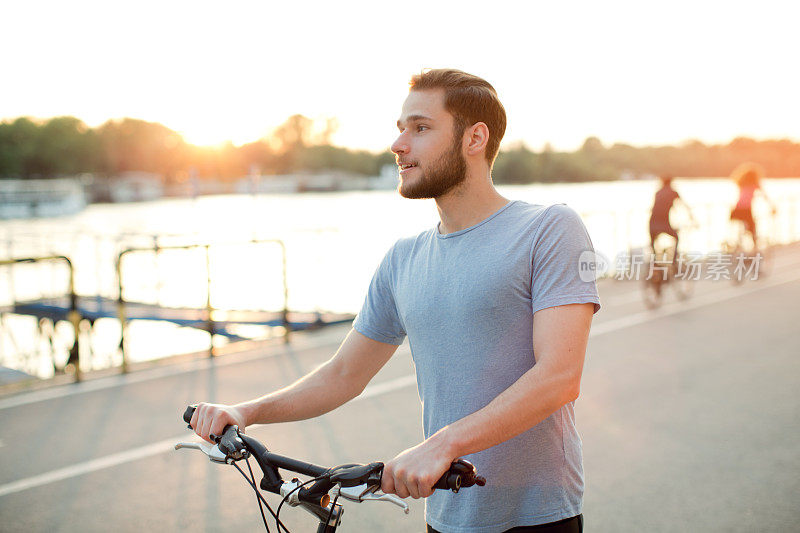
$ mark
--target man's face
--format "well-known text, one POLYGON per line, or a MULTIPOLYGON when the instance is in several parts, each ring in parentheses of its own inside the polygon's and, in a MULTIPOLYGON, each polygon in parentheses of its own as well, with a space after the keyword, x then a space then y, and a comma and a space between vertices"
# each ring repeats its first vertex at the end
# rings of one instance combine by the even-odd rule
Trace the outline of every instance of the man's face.
POLYGON ((428 90, 418 91, 412 90, 404 103, 401 116, 397 123, 400 134, 391 147, 400 168, 400 184, 398 189, 401 195, 407 198, 436 198, 446 193, 464 181, 466 177, 466 161, 462 152, 462 135, 454 135, 454 117, 444 109, 444 92, 440 90, 428 90))

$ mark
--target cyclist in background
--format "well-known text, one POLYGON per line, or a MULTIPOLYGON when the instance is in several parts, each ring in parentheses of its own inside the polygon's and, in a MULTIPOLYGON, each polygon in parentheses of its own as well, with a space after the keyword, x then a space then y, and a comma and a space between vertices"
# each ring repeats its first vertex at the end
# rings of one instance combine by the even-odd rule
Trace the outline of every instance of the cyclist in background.
POLYGON ((664 233, 674 238, 676 253, 679 239, 678 232, 670 223, 669 215, 674 204, 678 202, 682 204, 688 213, 693 224, 697 223, 689 207, 675 190, 671 187, 672 177, 664 174, 661 178, 662 186, 656 193, 649 223, 649 228, 651 244, 651 248, 655 254, 655 241, 660 234, 664 233))
POLYGON ((758 248, 757 232, 755 222, 752 211, 752 203, 757 191, 771 207, 772 213, 775 214, 777 210, 775 205, 766 194, 761 186, 761 178, 764 173, 763 169, 758 165, 753 163, 743 163, 736 168, 730 177, 737 183, 739 190, 739 197, 737 203, 732 211, 730 215, 730 220, 736 220, 740 221, 744 224, 745 232, 750 234, 753 241, 753 247, 758 248))

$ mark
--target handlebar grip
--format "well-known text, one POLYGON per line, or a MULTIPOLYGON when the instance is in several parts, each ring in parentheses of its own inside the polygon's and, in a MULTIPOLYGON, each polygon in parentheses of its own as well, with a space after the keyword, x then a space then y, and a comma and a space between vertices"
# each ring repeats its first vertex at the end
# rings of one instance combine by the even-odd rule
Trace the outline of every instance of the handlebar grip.
POLYGON ((460 490, 462 483, 462 479, 460 474, 448 471, 440 478, 434 486, 434 489, 438 489, 451 490, 454 492, 458 492, 460 490))
POLYGON ((432 488, 450 490, 456 493, 463 487, 470 487, 474 485, 485 486, 485 479, 481 476, 477 475, 477 472, 473 464, 463 459, 458 459, 451 464, 449 469, 437 482, 432 488))
POLYGON ((188 405, 183 415, 183 420, 188 424, 189 424, 197 406, 195 405, 188 405))

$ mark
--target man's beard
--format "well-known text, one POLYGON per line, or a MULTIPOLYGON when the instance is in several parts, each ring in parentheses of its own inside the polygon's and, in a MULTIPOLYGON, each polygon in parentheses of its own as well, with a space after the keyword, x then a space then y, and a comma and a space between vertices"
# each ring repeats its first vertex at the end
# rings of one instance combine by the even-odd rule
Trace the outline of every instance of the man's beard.
POLYGON ((465 181, 467 168, 466 161, 461 151, 461 135, 454 135, 454 141, 450 149, 443 154, 427 168, 419 167, 421 175, 414 183, 401 183, 397 190, 403 197, 411 199, 424 199, 440 197, 465 181))

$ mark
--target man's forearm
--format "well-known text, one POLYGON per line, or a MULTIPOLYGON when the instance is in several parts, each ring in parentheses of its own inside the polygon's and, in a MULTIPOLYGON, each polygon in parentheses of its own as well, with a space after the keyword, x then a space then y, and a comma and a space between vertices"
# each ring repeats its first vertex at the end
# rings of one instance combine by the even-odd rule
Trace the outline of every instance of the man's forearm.
POLYGON ((556 372, 536 365, 522 376, 512 385, 483 408, 447 426, 432 436, 430 440, 439 441, 444 448, 451 450, 453 458, 471 454, 491 447, 506 441, 528 430, 546 418, 558 409, 578 396, 580 376, 566 371, 556 372))
POLYGON ((535 426, 565 404, 576 399, 579 395, 580 383, 594 308, 593 303, 563 305, 540 310, 534 314, 533 352, 536 356, 536 363, 513 384, 483 408, 442 429, 434 436, 444 449, 453 452, 453 457, 471 454, 504 442, 535 426))
POLYGON ((257 399, 234 406, 242 415, 247 425, 259 423, 275 423, 302 420, 315 417, 331 411, 355 397, 362 392, 368 383, 389 359, 396 350, 397 346, 375 341, 351 329, 334 357, 310 373, 289 386, 257 399))
POLYGON ((580 375, 580 369, 569 371, 553 369, 537 364, 484 408, 445 427, 419 445, 404 451, 385 465, 381 485, 384 492, 397 494, 401 496, 427 497, 431 494, 433 485, 454 459, 486 449, 508 440, 534 426, 576 396, 580 375))
POLYGON ((356 396, 363 390, 363 385, 350 378, 336 359, 332 359, 289 386, 254 400, 235 405, 244 415, 247 425, 296 421, 315 417, 328 412, 340 406, 356 396))

